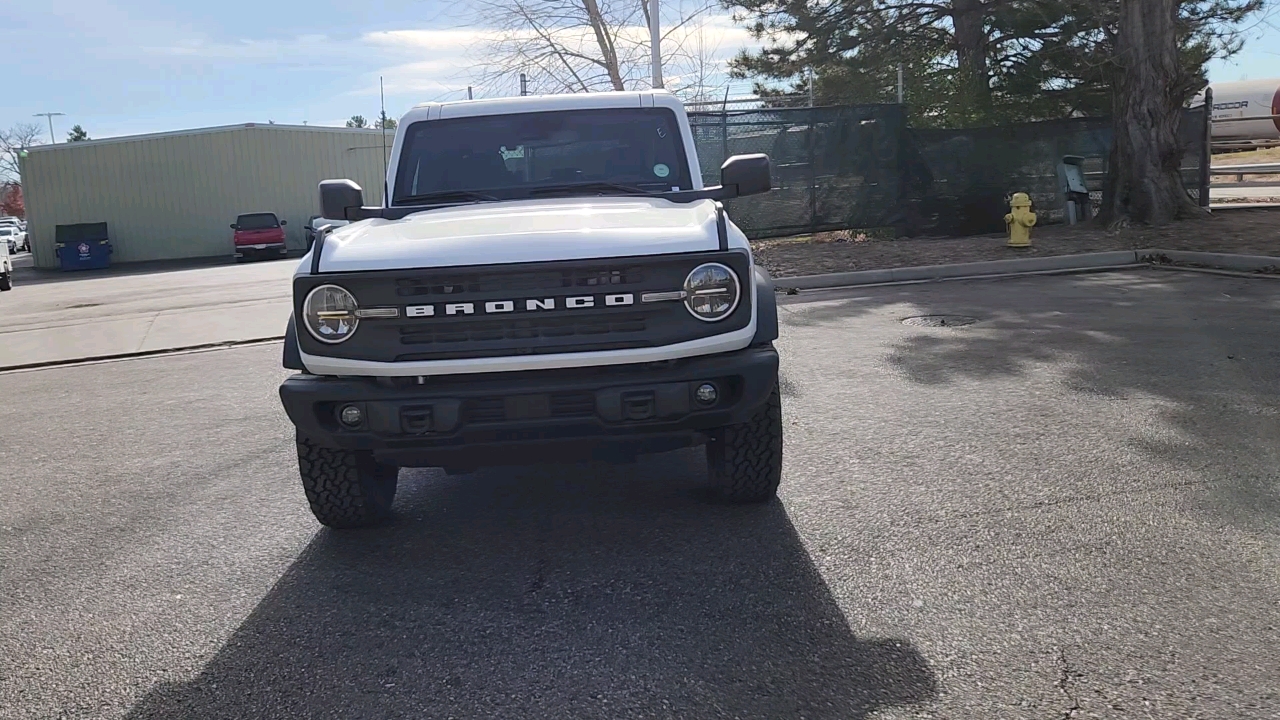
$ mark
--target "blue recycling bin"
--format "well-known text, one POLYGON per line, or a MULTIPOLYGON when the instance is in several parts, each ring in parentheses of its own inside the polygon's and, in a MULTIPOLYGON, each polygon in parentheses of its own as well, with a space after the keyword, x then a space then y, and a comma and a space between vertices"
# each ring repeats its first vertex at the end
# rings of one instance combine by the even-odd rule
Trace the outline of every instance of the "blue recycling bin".
POLYGON ((113 249, 108 237, 107 223, 85 223, 69 225, 57 225, 55 229, 55 246, 61 269, 65 271, 87 270, 108 268, 113 249))

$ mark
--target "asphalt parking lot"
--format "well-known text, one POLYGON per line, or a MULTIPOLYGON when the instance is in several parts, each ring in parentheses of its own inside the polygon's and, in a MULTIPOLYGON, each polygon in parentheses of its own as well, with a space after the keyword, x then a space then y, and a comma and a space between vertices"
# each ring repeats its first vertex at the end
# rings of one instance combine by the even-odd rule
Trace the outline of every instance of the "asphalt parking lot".
POLYGON ((291 431, 274 391, 284 375, 275 344, 0 375, 0 468, 0 718, 472 718, 910 718, 1274 718, 1280 700, 1280 343, 1280 281, 1147 271, 832 291, 788 299, 782 310, 786 457, 780 501, 755 508, 703 503, 701 455, 680 451, 625 466, 584 465, 489 471, 457 478, 422 470, 403 470, 394 523, 343 534, 321 529, 310 516, 297 480, 291 431), (965 327, 906 326, 904 317, 940 314, 973 317, 965 327))

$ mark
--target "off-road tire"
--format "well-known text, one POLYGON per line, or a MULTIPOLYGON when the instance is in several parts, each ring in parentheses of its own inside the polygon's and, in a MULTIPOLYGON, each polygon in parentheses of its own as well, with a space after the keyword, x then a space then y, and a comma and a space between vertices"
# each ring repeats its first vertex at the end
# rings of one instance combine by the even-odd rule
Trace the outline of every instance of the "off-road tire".
POLYGON ((299 434, 297 438, 297 447, 301 479, 311 510, 320 524, 339 529, 363 527, 375 524, 388 516, 396 492, 398 477, 398 467, 376 462, 371 453, 327 447, 299 434))
POLYGON ((783 429, 780 394, 776 383, 767 401, 759 407, 747 422, 722 428, 712 434, 706 446, 709 472, 713 487, 720 499, 734 503, 757 503, 766 502, 774 498, 781 479, 783 448, 783 429))
POLYGON ((12 289, 12 282, 10 274, 4 274, 0 276, 0 291, 8 291, 12 289))

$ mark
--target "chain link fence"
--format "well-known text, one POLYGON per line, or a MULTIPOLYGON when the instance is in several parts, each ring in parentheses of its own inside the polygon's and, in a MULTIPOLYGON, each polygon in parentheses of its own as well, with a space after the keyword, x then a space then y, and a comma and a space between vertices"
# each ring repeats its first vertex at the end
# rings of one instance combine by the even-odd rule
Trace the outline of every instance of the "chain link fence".
MULTIPOLYGON (((1081 156, 1095 209, 1100 202, 1112 135, 1108 118, 1075 118, 999 127, 950 130, 911 129, 900 105, 866 105, 808 108, 762 108, 689 114, 705 184, 716 184, 723 159, 735 154, 762 152, 771 157, 775 189, 770 194, 728 201, 726 206, 734 220, 751 238, 762 238, 828 230, 890 230, 896 235, 938 234, 959 236, 1003 231, 1009 196, 1014 192, 1028 192, 1043 224, 1065 221, 1065 199, 1058 167, 1064 155, 1081 156)), ((1203 190, 1206 131, 1203 108, 1186 110, 1182 124, 1184 182, 1196 198, 1203 190)))

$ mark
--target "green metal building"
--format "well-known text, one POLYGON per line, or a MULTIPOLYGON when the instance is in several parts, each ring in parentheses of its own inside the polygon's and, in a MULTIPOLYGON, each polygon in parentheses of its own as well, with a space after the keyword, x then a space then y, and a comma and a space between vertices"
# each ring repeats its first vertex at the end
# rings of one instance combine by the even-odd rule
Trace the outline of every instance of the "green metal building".
POLYGON ((326 178, 350 178, 363 186, 367 203, 381 203, 385 165, 395 131, 386 131, 384 156, 381 130, 248 123, 240 125, 32 147, 22 161, 21 175, 35 266, 56 269, 55 228, 59 225, 106 222, 114 250, 112 263, 233 255, 231 224, 239 213, 270 211, 287 221, 287 245, 292 249, 305 249, 304 229, 308 218, 318 212, 317 183, 326 178))

